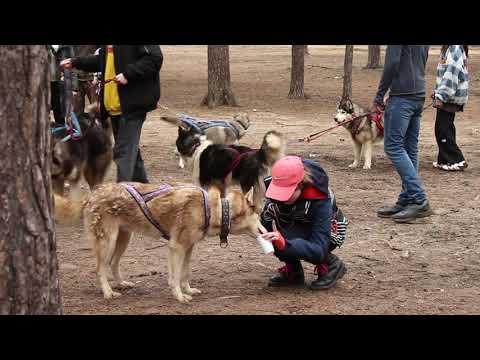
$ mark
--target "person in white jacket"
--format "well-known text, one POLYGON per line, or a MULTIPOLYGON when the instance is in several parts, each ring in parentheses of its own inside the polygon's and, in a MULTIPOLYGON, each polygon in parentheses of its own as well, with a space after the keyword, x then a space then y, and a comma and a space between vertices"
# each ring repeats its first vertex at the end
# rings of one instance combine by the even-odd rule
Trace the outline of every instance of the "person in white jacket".
POLYGON ((437 68, 436 87, 433 95, 434 101, 434 106, 437 110, 435 126, 435 135, 438 146, 438 154, 437 161, 433 163, 434 167, 442 170, 451 171, 457 171, 466 169, 468 165, 462 152, 456 142, 456 131, 454 123, 456 112, 462 111, 468 99, 468 82, 469 78, 467 65, 468 53, 468 45, 443 45, 441 51, 439 62, 437 68))

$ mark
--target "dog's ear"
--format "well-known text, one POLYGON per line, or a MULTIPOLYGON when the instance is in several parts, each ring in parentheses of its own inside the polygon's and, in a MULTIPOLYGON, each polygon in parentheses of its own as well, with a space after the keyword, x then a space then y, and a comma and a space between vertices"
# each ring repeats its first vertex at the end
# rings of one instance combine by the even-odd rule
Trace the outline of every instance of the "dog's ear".
POLYGON ((247 203, 250 206, 255 206, 253 198, 254 187, 250 187, 252 188, 247 192, 245 196, 247 203))

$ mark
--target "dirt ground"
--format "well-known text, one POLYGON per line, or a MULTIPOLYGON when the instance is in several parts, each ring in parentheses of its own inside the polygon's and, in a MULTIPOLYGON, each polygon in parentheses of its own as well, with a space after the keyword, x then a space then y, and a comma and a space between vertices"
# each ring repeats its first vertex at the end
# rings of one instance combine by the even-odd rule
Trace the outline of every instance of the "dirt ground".
MULTIPOLYGON (((347 168, 353 159, 352 145, 345 130, 340 129, 309 144, 296 144, 289 147, 289 152, 314 159, 326 168, 340 206, 350 221, 346 243, 335 252, 346 262, 348 272, 335 289, 315 293, 308 289, 274 289, 267 286, 268 279, 280 265, 276 257, 263 255, 256 242, 247 237, 231 236, 227 249, 220 248, 218 238, 209 238, 196 248, 192 260, 191 285, 204 291, 188 304, 179 304, 167 288, 166 246, 152 248, 166 243, 161 239, 134 237, 123 259, 123 272, 137 287, 123 291, 123 296, 110 301, 104 300, 96 281, 93 254, 79 227, 58 226, 57 236, 62 298, 66 314, 480 314, 480 253, 479 238, 480 180, 479 65, 480 47, 471 49, 471 97, 466 111, 457 117, 457 138, 470 166, 463 173, 447 173, 431 168, 437 152, 434 134, 434 109, 427 109, 423 116, 420 143, 420 173, 433 208, 436 214, 416 224, 396 224, 390 220, 376 218, 376 208, 395 201, 401 181, 384 153, 382 144, 375 145, 372 170, 347 168)), ((273 128, 284 132, 290 140, 332 126, 337 97, 341 94, 344 46, 312 46, 306 58, 305 85, 310 100, 288 100, 291 58, 290 46, 230 46, 232 88, 241 106, 237 108, 223 107, 213 110, 198 105, 207 90, 207 46, 163 46, 164 64, 161 74, 162 104, 173 110, 204 118, 230 117, 237 111, 249 111, 253 122, 243 141, 246 145, 258 146, 265 132, 273 128)), ((141 147, 151 182, 190 180, 190 171, 179 169, 173 152, 177 129, 158 120, 161 110, 149 114, 143 130, 141 147)), ((382 70, 365 70, 367 46, 357 46, 354 53, 353 99, 367 107, 373 98, 382 70)), ((433 89, 438 47, 432 47, 428 64, 428 89, 433 89)), ((312 265, 304 263, 307 281, 314 279, 312 265)), ((115 181, 113 165, 108 181, 115 181)))

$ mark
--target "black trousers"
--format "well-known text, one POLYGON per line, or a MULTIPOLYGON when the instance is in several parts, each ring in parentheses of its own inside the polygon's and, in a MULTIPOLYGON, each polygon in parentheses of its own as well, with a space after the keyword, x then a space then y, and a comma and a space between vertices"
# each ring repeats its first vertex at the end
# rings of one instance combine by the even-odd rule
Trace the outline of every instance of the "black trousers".
POLYGON ((56 125, 64 125, 65 121, 65 112, 64 91, 65 93, 64 87, 64 83, 60 81, 51 81, 51 108, 53 112, 56 125))
POLYGON ((113 157, 117 167, 117 182, 129 181, 145 183, 149 183, 140 150, 139 145, 142 127, 146 117, 146 112, 130 114, 123 114, 119 116, 111 116, 111 120, 114 138, 115 142, 113 152, 113 157))
POLYGON ((437 112, 435 126, 435 135, 439 151, 437 160, 438 164, 455 164, 464 161, 465 159, 461 151, 456 142, 456 129, 454 124, 455 114, 454 112, 448 112, 441 109, 437 109, 437 112))

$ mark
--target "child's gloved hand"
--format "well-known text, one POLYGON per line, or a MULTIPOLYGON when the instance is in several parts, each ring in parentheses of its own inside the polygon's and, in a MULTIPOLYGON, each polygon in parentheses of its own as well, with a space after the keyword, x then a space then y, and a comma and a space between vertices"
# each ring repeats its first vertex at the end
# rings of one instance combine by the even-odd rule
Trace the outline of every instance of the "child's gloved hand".
POLYGON ((272 242, 272 243, 277 249, 281 251, 284 250, 286 243, 284 238, 281 233, 277 229, 275 221, 273 221, 272 224, 273 231, 261 235, 263 239, 272 242))

